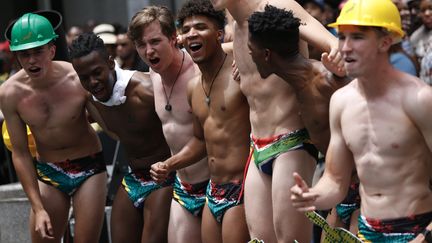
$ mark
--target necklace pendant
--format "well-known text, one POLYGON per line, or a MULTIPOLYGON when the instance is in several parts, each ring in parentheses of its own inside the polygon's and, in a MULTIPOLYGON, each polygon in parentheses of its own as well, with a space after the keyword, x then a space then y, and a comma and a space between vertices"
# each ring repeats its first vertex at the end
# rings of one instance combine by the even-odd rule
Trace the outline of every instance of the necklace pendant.
POLYGON ((172 110, 172 106, 170 104, 166 104, 165 107, 166 112, 167 111, 171 111, 172 110))
POLYGON ((210 104, 210 97, 206 97, 205 100, 205 101, 207 104, 208 107, 210 104))

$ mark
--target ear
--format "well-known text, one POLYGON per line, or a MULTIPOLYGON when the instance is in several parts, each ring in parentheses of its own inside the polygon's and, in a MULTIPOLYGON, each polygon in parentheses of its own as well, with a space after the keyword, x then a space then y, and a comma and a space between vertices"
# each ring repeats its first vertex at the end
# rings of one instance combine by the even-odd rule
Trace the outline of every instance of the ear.
POLYGON ((115 64, 114 57, 110 55, 107 62, 110 69, 110 70, 114 70, 115 68, 115 64))
POLYGON ((264 50, 264 58, 266 62, 270 62, 271 57, 271 53, 272 54, 270 49, 266 48, 264 50))
POLYGON ((223 43, 224 41, 224 30, 221 29, 217 31, 217 41, 218 39, 220 43, 223 43))
POLYGON ((170 44, 171 42, 173 46, 177 46, 177 40, 178 42, 177 37, 177 32, 175 32, 171 37, 170 39, 169 37, 170 44))
POLYGON ((53 60, 55 56, 56 50, 56 45, 52 44, 50 44, 49 48, 50 52, 51 60, 53 60))
POLYGON ((379 51, 382 52, 387 52, 392 45, 393 43, 393 37, 389 34, 380 38, 379 42, 379 51))

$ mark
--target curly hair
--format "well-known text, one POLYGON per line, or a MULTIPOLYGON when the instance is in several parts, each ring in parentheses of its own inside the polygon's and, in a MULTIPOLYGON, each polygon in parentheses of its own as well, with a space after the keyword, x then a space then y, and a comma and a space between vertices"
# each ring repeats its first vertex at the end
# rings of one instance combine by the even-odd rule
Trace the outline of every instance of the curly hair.
POLYGON ((189 0, 181 8, 178 13, 177 19, 177 23, 179 28, 183 25, 185 19, 192 16, 196 15, 200 15, 205 16, 209 18, 214 21, 215 21, 216 25, 219 29, 223 29, 225 25, 225 11, 216 11, 213 6, 209 0, 189 0))
POLYGON ((155 21, 158 21, 160 25, 162 33, 168 38, 170 38, 176 35, 176 31, 174 21, 174 17, 171 11, 167 7, 163 6, 147 6, 136 13, 132 18, 129 24, 127 34, 130 39, 135 42, 140 40, 144 31, 144 28, 148 26, 155 21))
POLYGON ((260 47, 265 48, 273 49, 279 52, 283 55, 287 55, 291 56, 298 53, 299 32, 300 20, 299 18, 294 17, 293 12, 278 8, 267 4, 265 7, 264 12, 255 12, 249 17, 248 24, 249 32, 252 40, 256 42, 260 47))
POLYGON ((110 57, 109 56, 109 55, 103 41, 100 37, 93 33, 83 33, 73 40, 70 47, 69 48, 69 55, 71 59, 73 59, 88 55, 89 54, 93 51, 96 51, 100 53, 101 57, 106 58, 110 57))

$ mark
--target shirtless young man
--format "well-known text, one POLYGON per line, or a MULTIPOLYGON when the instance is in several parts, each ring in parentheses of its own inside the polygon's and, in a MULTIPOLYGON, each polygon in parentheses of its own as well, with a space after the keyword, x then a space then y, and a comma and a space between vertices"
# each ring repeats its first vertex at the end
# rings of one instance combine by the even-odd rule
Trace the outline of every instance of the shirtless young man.
POLYGON ((91 102, 96 110, 89 110, 92 115, 100 115, 102 127, 116 136, 124 146, 127 154, 131 171, 125 176, 113 202, 111 221, 112 242, 166 242, 171 198, 175 172, 170 174, 165 180, 159 184, 150 177, 150 166, 154 163, 170 157, 170 152, 162 131, 162 125, 155 111, 153 88, 149 75, 141 72, 121 69, 112 56, 109 55, 102 39, 91 33, 81 35, 73 41, 69 51, 73 66, 79 76, 82 86, 91 93, 91 102))
MULTIPOLYGON (((250 108, 251 135, 254 146, 254 153, 247 173, 245 185, 245 204, 246 216, 251 237, 261 239, 267 242, 292 242, 295 238, 300 242, 309 242, 311 238, 312 226, 304 215, 296 211, 291 205, 286 203, 290 198, 289 188, 294 184, 294 180, 286 175, 298 170, 309 182, 314 174, 316 149, 310 149, 309 137, 299 114, 298 103, 293 88, 280 78, 275 75, 270 75, 265 81, 261 78, 255 65, 252 60, 247 46, 248 38, 248 17, 255 11, 263 10, 264 6, 268 3, 277 7, 291 9, 306 25, 300 26, 300 36, 309 42, 326 50, 337 50, 337 41, 319 22, 314 19, 299 5, 293 0, 211 0, 216 9, 222 9, 227 8, 236 22, 234 26, 234 57, 241 76, 241 90, 246 95, 250 108)), ((332 54, 333 61, 337 61, 340 56, 332 54)))
POLYGON ((17 20, 12 28, 11 37, 11 48, 23 69, 11 77, 0 87, 0 104, 7 123, 12 146, 12 159, 19 178, 31 204, 30 227, 32 242, 60 242, 67 226, 71 198, 76 219, 74 242, 98 242, 102 227, 106 194, 106 170, 99 139, 87 120, 85 109, 87 100, 86 92, 82 87, 72 65, 66 62, 52 60, 55 54, 56 48, 52 42, 57 36, 48 20, 40 15, 28 13, 17 20), (28 148, 26 125, 27 123, 34 137, 38 153, 35 164, 28 148))
MULTIPOLYGON (((195 143, 205 144, 207 152, 210 174, 210 182, 206 193, 207 201, 202 218, 202 241, 218 243, 223 242, 247 242, 249 237, 241 194, 243 173, 249 152, 249 141, 250 125, 248 117, 249 110, 246 98, 241 93, 239 83, 232 78, 232 68, 233 56, 224 52, 221 45, 225 20, 224 11, 215 11, 209 0, 192 0, 185 3, 178 13, 178 20, 180 32, 183 36, 183 45, 201 70, 202 75, 191 81, 188 87, 188 98, 194 117, 194 136, 190 144, 195 143)), ((178 166, 189 161, 191 149, 184 149, 174 156, 172 161, 176 161, 178 166)), ((192 148, 199 152, 200 147, 196 146, 192 148)))
MULTIPOLYGON (((345 73, 330 61, 327 54, 322 55, 322 62, 305 58, 299 54, 299 48, 297 44, 299 40, 299 28, 301 20, 293 16, 293 12, 267 5, 263 12, 254 12, 249 19, 249 40, 248 44, 251 56, 262 78, 267 78, 270 74, 274 73, 290 84, 294 90, 299 104, 299 111, 303 122, 310 135, 312 143, 317 147, 321 154, 325 156, 330 139, 329 114, 329 104, 331 95, 338 89, 348 83, 349 79, 345 77, 345 73)), ((332 226, 351 228, 353 234, 357 233, 356 222, 357 216, 350 217, 354 211, 358 212, 360 198, 358 192, 358 181, 354 172, 352 185, 346 199, 334 209, 327 219, 332 226), (344 216, 340 218, 336 215, 344 216)))
POLYGON ((325 154, 330 140, 330 131, 328 122, 330 97, 335 91, 348 83, 348 78, 345 77, 345 72, 332 63, 328 58, 327 54, 322 55, 322 62, 317 61, 303 57, 299 52, 299 27, 301 24, 301 20, 295 17, 293 12, 278 8, 267 4, 263 12, 256 12, 251 15, 248 21, 249 25, 249 40, 248 45, 252 59, 256 65, 258 71, 264 80, 273 73, 277 75, 287 82, 293 89, 298 101, 300 115, 305 126, 309 133, 312 143, 318 148, 321 153, 325 154))
POLYGON ((432 192, 430 188, 432 162, 432 128, 429 118, 432 107, 432 91, 429 86, 417 78, 394 69, 389 62, 388 51, 391 45, 403 36, 398 10, 391 1, 351 0, 345 4, 337 21, 332 26, 338 27, 340 48, 344 55, 346 73, 355 79, 349 84, 334 93, 330 103, 330 120, 331 138, 327 156, 325 173, 317 185, 309 189, 306 182, 295 172, 296 185, 291 189, 293 205, 301 211, 330 208, 343 199, 348 189, 351 174, 345 172, 356 168, 360 180, 361 212, 359 219, 359 238, 375 242, 406 242, 411 240, 423 230, 432 228, 432 192))
MULTIPOLYGON (((165 7, 149 6, 136 13, 129 25, 128 34, 134 43, 140 56, 150 67, 150 77, 153 83, 156 111, 162 123, 163 131, 172 155, 176 154, 185 147, 188 148, 205 145, 187 144, 193 136, 193 117, 187 99, 187 84, 195 77, 200 75, 200 71, 187 53, 179 49, 176 44, 176 30, 174 24, 174 18, 171 12, 165 7)), ((168 242, 201 242, 201 215, 205 202, 205 192, 209 177, 209 171, 205 155, 205 148, 202 148, 203 153, 191 158, 190 162, 201 159, 198 163, 178 170, 174 162, 167 168, 171 171, 177 170, 177 175, 174 187, 174 193, 171 205, 170 219, 168 233, 168 242)))

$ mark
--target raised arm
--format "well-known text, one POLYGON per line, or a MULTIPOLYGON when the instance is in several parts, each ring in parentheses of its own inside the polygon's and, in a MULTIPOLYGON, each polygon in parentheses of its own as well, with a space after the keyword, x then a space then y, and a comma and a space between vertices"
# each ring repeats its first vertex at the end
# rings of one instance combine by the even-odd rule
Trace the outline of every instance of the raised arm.
POLYGON ((341 124, 341 113, 343 105, 340 92, 336 92, 330 102, 330 123, 331 137, 329 147, 326 156, 325 168, 323 176, 314 187, 309 189, 302 179, 299 175, 295 175, 296 185, 291 189, 293 206, 297 208, 301 211, 308 211, 318 209, 329 209, 333 207, 343 199, 347 193, 351 177, 351 172, 354 167, 354 159, 352 153, 348 148, 342 135, 341 124))

